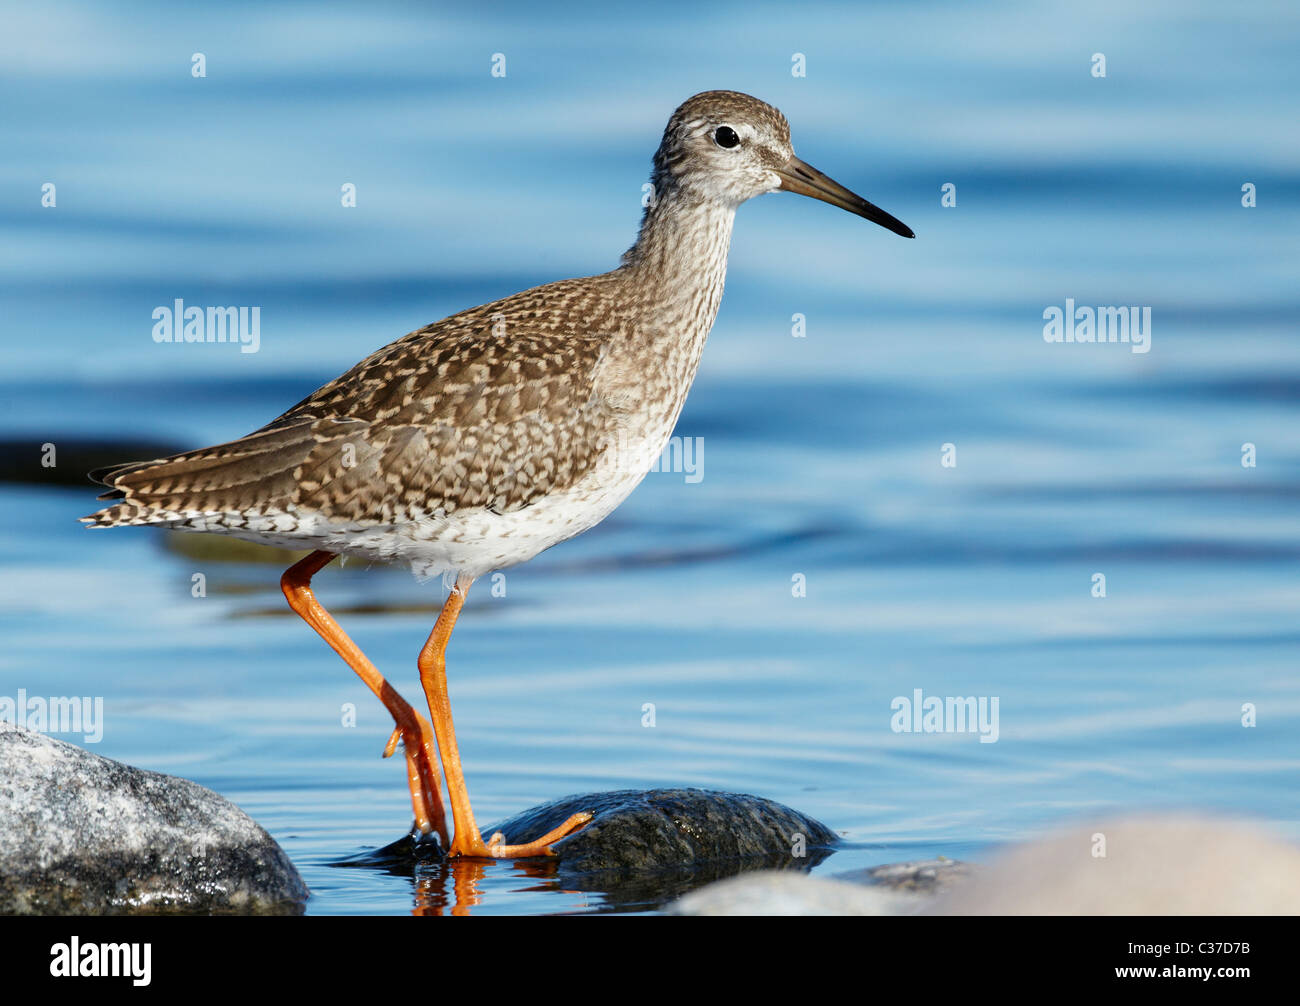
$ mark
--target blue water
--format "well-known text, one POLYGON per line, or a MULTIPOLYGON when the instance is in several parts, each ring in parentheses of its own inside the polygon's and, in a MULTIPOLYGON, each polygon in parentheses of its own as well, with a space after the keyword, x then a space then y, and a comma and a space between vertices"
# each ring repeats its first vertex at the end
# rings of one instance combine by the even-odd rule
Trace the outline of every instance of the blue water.
MULTIPOLYGON (((1300 16, 1293 4, 661 5, 612 15, 601 5, 550 13, 520 3, 487 15, 385 5, 224 4, 199 13, 164 4, 11 6, 0 48, 5 127, 0 153, 3 438, 150 437, 193 447, 243 435, 390 339, 461 308, 552 279, 609 269, 633 237, 650 156, 673 106, 710 86, 748 90, 784 109, 800 155, 914 227, 913 243, 821 204, 780 194, 744 206, 738 218, 725 300, 677 434, 703 439, 703 479, 655 472, 605 524, 507 573, 504 598, 476 588, 449 653, 453 702, 475 811, 484 824, 568 792, 689 784, 755 793, 796 806, 842 832, 847 845, 816 868, 825 874, 938 853, 971 859, 1065 821, 1151 807, 1200 807, 1261 819, 1300 839, 1293 784, 1300 762, 1296 503, 1300 493, 1297 62, 1300 16), (151 311, 173 302, 260 306, 261 350, 153 343, 151 311), (1150 306, 1151 349, 1044 342, 1044 309, 1076 304, 1150 306), (890 730, 892 700, 924 695, 998 697, 999 738, 890 730), (57 185, 57 207, 40 207, 42 183, 57 185), (357 185, 357 207, 339 206, 344 182, 357 185), (206 54, 207 77, 189 75, 193 52, 206 54), (1089 74, 1093 52, 1106 53, 1106 78, 1089 74), (806 55, 807 77, 791 77, 791 54, 806 55)), ((328 864, 399 837, 411 817, 401 767, 378 757, 391 726, 361 683, 282 605, 274 566, 188 559, 149 530, 89 533, 74 522, 94 507, 91 489, 33 485, 0 489, 0 694, 102 696, 106 719, 98 753, 200 781, 240 803, 286 847, 313 889, 310 913, 572 912, 620 906, 515 864, 469 866, 409 878, 328 864), (207 597, 191 597, 193 573, 207 576, 207 597)), ((404 570, 353 563, 321 574, 318 594, 408 698, 420 696, 414 661, 441 597, 404 570)))

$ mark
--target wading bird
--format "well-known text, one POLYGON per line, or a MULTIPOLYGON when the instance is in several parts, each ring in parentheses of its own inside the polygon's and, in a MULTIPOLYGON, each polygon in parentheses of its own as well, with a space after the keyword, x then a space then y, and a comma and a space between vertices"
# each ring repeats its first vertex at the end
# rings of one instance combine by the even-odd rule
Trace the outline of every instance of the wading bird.
POLYGON ((787 121, 775 107, 736 91, 710 91, 689 98, 673 113, 654 158, 651 192, 636 242, 612 272, 540 286, 430 324, 380 349, 264 427, 238 440, 165 458, 95 471, 112 504, 82 520, 93 527, 144 525, 229 535, 255 542, 314 551, 284 573, 281 587, 291 606, 353 669, 388 708, 397 724, 384 754, 403 742, 417 829, 437 832, 450 856, 503 858, 546 855, 552 844, 590 819, 581 813, 537 840, 510 846, 500 834, 484 842, 473 817, 454 732, 445 671, 446 647, 472 581, 486 573, 518 564, 600 522, 633 491, 667 443, 682 408, 720 304, 735 211, 746 199, 783 189, 825 201, 911 238, 911 229, 794 156, 787 121), (408 562, 420 576, 443 575, 451 590, 417 661, 433 727, 396 692, 314 597, 311 578, 337 555, 408 562), (448 837, 435 765, 440 752, 455 831, 448 837))

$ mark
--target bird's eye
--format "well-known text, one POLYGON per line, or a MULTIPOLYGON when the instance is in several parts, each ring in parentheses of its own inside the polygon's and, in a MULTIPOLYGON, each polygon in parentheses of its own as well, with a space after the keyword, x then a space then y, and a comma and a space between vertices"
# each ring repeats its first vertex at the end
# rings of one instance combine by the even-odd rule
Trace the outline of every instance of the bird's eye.
POLYGON ((714 140, 717 145, 724 148, 733 148, 739 145, 740 139, 735 130, 728 126, 723 125, 717 128, 714 133, 714 140))

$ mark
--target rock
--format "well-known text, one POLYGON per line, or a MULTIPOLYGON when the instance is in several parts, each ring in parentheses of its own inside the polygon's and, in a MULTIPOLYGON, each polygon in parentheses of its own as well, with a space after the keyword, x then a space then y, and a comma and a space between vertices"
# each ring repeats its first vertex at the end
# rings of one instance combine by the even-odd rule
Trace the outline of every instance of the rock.
POLYGON ((825 879, 789 873, 752 873, 703 887, 667 908, 670 914, 699 915, 1264 915, 1300 913, 1300 850, 1254 825, 1188 815, 1151 816, 1080 824, 1053 837, 1030 841, 1000 854, 987 866, 974 867, 957 861, 937 860, 885 865, 825 879), (1105 856, 1093 856, 1104 838, 1105 856))
POLYGON ((890 890, 792 872, 758 871, 713 883, 687 894, 667 908, 667 914, 690 916, 849 916, 905 914, 915 897, 890 890))
POLYGON ((927 907, 926 914, 967 915, 1244 915, 1294 914, 1300 911, 1300 850, 1255 825, 1187 815, 1155 815, 1117 820, 1081 823, 1053 837, 1032 841, 1001 854, 964 884, 953 888, 927 907), (1105 856, 1094 855, 1104 841, 1105 856))
MULTIPOLYGON (((0 439, 0 482, 45 486, 54 485, 76 486, 87 490, 104 491, 104 487, 96 488, 87 477, 88 471, 105 466, 168 456, 183 448, 173 443, 151 439, 99 439, 68 435, 50 434, 38 437, 0 439), (46 444, 53 444, 54 453, 50 455, 46 444)), ((86 501, 93 501, 93 493, 87 493, 86 501)))
MULTIPOLYGON (((555 843, 553 859, 528 861, 531 873, 539 878, 554 877, 565 889, 601 893, 610 909, 657 907, 698 886, 753 869, 807 871, 829 856, 838 837, 826 826, 785 806, 754 796, 696 789, 620 790, 567 797, 532 809, 483 830, 485 837, 500 829, 511 843, 525 843, 560 825, 571 814, 588 810, 596 816, 584 829, 555 843), (800 849, 795 836, 804 836, 800 849)), ((409 836, 380 850, 352 857, 334 865, 379 868, 391 873, 411 875, 442 857, 435 841, 417 842, 409 836)))
POLYGON ((890 864, 834 875, 835 879, 857 884, 877 885, 909 893, 931 895, 968 881, 974 869, 970 864, 941 857, 937 859, 890 864))
POLYGON ((966 882, 972 871, 970 864, 944 859, 883 865, 824 878, 789 872, 758 871, 709 885, 687 895, 669 907, 669 915, 816 916, 905 915, 921 913, 935 892, 966 882))
POLYGON ((587 810, 596 816, 584 829, 563 839, 553 847, 565 872, 657 869, 725 860, 776 858, 783 861, 806 859, 808 850, 826 850, 838 841, 831 829, 783 805, 756 796, 698 789, 660 789, 647 791, 627 790, 567 797, 522 813, 485 830, 485 836, 500 830, 512 844, 529 841, 560 825, 571 814, 587 810), (803 835, 803 857, 791 854, 798 835, 803 835))
POLYGON ((0 720, 0 914, 209 913, 298 914, 310 893, 285 853, 263 829, 229 801, 191 781, 131 767, 0 720))

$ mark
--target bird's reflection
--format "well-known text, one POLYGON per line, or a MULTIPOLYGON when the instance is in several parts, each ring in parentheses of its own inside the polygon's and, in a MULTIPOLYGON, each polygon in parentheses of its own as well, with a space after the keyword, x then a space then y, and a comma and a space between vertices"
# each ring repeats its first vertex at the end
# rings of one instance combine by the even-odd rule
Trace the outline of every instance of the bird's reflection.
POLYGON ((445 861, 420 864, 411 874, 413 885, 413 901, 412 914, 418 916, 468 916, 484 902, 484 880, 490 872, 498 874, 505 872, 512 878, 535 878, 540 882, 524 887, 512 887, 513 891, 580 894, 573 890, 566 891, 556 881, 556 864, 531 860, 501 862, 490 860, 445 861))
POLYGON ((574 911, 573 897, 587 901, 580 910, 601 913, 652 911, 705 884, 754 870, 773 869, 810 870, 832 853, 827 849, 810 849, 806 857, 794 861, 787 855, 710 862, 650 871, 606 871, 588 874, 567 874, 559 860, 536 858, 509 860, 444 859, 434 842, 427 846, 407 837, 378 850, 367 851, 332 864, 339 867, 372 869, 390 876, 408 878, 412 884, 412 914, 419 916, 469 916, 486 904, 490 884, 508 880, 511 893, 535 893, 567 896, 555 909, 562 913, 574 911))

